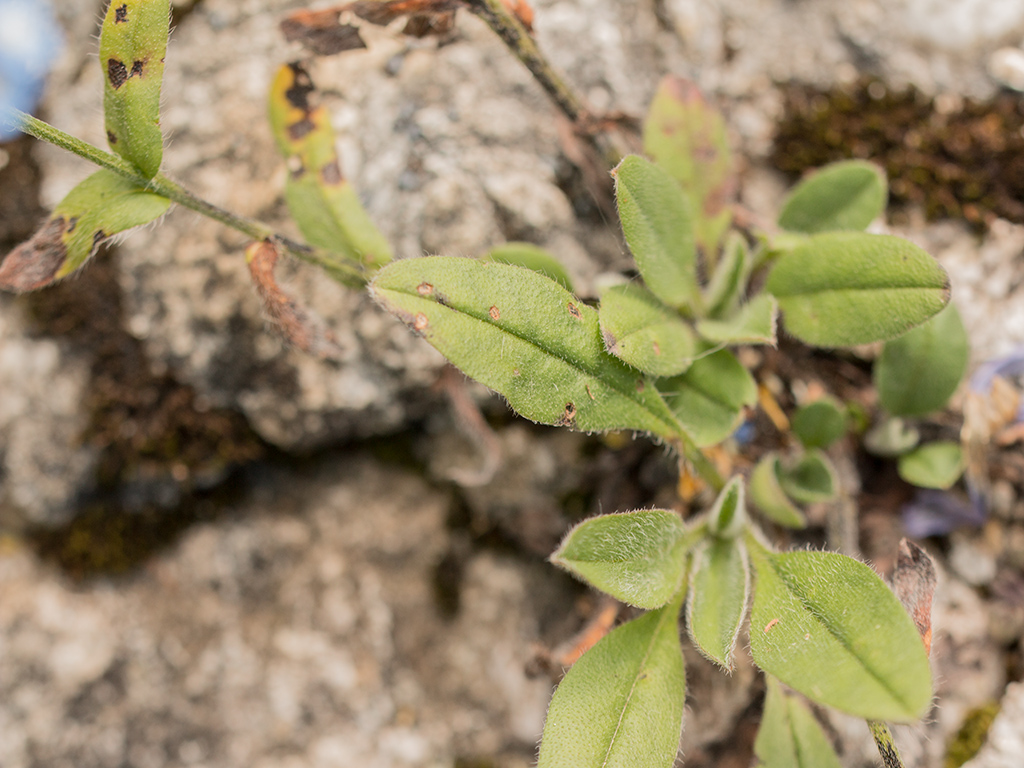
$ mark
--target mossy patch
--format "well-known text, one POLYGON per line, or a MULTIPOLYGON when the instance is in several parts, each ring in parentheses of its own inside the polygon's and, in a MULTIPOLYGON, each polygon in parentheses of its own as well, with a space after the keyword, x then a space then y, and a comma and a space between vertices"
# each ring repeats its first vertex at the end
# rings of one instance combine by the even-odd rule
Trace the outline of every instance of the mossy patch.
POLYGON ((891 202, 897 207, 892 215, 900 217, 899 207, 910 204, 922 207, 928 219, 961 218, 982 229, 996 216, 1020 223, 1024 222, 1024 102, 1018 94, 1002 93, 988 103, 931 100, 912 88, 894 92, 875 80, 864 80, 851 87, 826 91, 795 85, 784 89, 785 116, 779 125, 771 161, 774 166, 795 178, 809 169, 843 158, 871 159, 884 167, 890 179, 891 202))
POLYGON ((959 731, 950 744, 947 751, 944 768, 959 768, 976 755, 984 744, 992 724, 999 711, 1000 707, 998 702, 991 702, 983 706, 970 711, 967 715, 959 731))

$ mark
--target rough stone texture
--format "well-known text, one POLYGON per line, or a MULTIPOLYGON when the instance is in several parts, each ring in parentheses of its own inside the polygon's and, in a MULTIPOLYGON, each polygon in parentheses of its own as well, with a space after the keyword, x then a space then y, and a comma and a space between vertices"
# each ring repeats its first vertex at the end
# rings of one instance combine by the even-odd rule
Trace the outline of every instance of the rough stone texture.
POLYGON ((1014 768, 1019 765, 1024 751, 1024 682, 1008 684, 1000 705, 1000 711, 990 729, 986 743, 978 754, 964 765, 963 768, 1014 768))
POLYGON ((550 690, 548 681, 525 679, 522 670, 536 636, 534 567, 483 552, 468 562, 458 618, 441 619, 431 592, 432 572, 445 547, 448 498, 411 475, 350 454, 291 477, 269 475, 256 482, 243 514, 194 529, 175 547, 130 580, 73 588, 25 552, 5 550, 0 559, 0 763, 7 768, 235 766, 328 768, 450 765, 457 756, 510 754, 504 765, 524 765, 533 753, 550 690))

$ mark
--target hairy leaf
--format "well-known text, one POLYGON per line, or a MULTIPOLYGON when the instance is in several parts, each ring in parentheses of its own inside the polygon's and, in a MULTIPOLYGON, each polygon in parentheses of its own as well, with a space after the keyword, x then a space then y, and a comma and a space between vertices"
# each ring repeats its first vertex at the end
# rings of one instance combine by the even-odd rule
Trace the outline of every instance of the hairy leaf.
POLYGON ((269 108, 271 124, 277 142, 288 163, 285 197, 292 215, 306 239, 314 246, 358 260, 371 267, 380 267, 393 257, 389 244, 370 219, 351 184, 343 177, 335 144, 335 135, 325 108, 314 103, 315 88, 306 70, 298 62, 281 66, 270 88, 269 108))
POLYGON ((691 639, 702 654, 730 671, 733 667, 733 654, 739 632, 746 610, 750 588, 750 580, 746 549, 742 541, 735 539, 710 540, 694 553, 687 610, 687 625, 691 639))
POLYGON ((734 185, 734 165, 725 122, 720 112, 707 102, 693 82, 669 74, 662 79, 650 106, 643 127, 644 152, 678 182, 689 199, 697 241, 706 253, 713 254, 730 224, 732 211, 728 208, 734 185))
POLYGON ((667 307, 650 292, 638 285, 626 284, 613 286, 602 292, 599 316, 603 340, 607 351, 643 372, 656 376, 669 376, 682 373, 689 367, 697 350, 696 337, 688 324, 675 312, 667 307))
POLYGON ((823 398, 799 408, 792 419, 792 431, 806 448, 826 448, 844 435, 846 431, 846 414, 831 398, 823 398))
POLYGON ((696 535, 689 533, 677 513, 654 509, 598 516, 585 520, 573 528, 550 559, 555 564, 574 574, 598 589, 626 603, 644 608, 657 608, 667 603, 681 588, 685 572, 686 552, 692 545, 696 535))
POLYGON ((741 475, 736 475, 730 479, 719 493, 712 507, 707 516, 709 531, 718 538, 733 538, 741 532, 746 524, 745 489, 741 475))
POLYGON ((727 236, 722 256, 716 265, 705 293, 705 302, 709 317, 718 319, 731 317, 738 309, 745 293, 752 266, 752 259, 745 238, 739 232, 732 232, 727 236))
POLYGON ((963 453, 960 444, 950 441, 937 441, 922 445, 910 452, 899 457, 898 472, 901 478, 907 482, 920 487, 946 490, 953 486, 963 473, 965 465, 963 453))
POLYGON ((0 288, 20 292, 38 289, 70 274, 82 266, 97 250, 100 244, 116 234, 153 221, 167 211, 171 201, 136 186, 119 175, 107 170, 99 170, 78 184, 55 208, 49 219, 29 240, 11 251, 0 266, 0 288))
POLYGON ((779 477, 780 486, 791 498, 800 503, 812 503, 830 500, 837 495, 837 483, 834 469, 831 462, 823 452, 817 449, 810 449, 791 467, 783 467, 779 477))
POLYGON ((651 381, 605 352, 596 311, 544 276, 517 266, 452 257, 428 257, 394 262, 380 272, 370 287, 373 296, 468 375, 504 395, 516 412, 535 421, 591 431, 618 429, 646 431, 667 439, 682 434, 684 430, 651 381))
POLYGON ((949 277, 933 258, 912 243, 896 237, 848 232, 834 232, 812 236, 804 244, 780 255, 768 279, 766 289, 778 299, 788 331, 808 344, 825 347, 851 346, 894 338, 936 314, 949 300, 949 277))
POLYGON ((784 693, 780 684, 772 676, 767 675, 767 690, 761 723, 754 746, 755 754, 759 760, 759 768, 841 768, 841 763, 825 733, 807 706, 795 696, 784 693))
POLYGON ((750 634, 751 651, 756 665, 815 701, 863 718, 910 723, 923 715, 931 700, 931 680, 927 656, 914 624, 893 593, 867 565, 838 554, 817 552, 768 553, 761 545, 748 539, 756 575, 750 634))
POLYGON ((617 628, 601 640, 572 667, 555 692, 550 705, 540 748, 538 768, 671 768, 677 754, 682 727, 685 693, 685 674, 677 624, 681 594, 669 604, 617 628))
POLYGON ((494 248, 487 253, 483 258, 487 260, 524 267, 537 272, 560 284, 565 289, 572 292, 573 288, 568 272, 558 259, 546 250, 530 243, 522 242, 508 242, 494 248))
POLYGON ((668 403, 699 447, 704 447, 721 442, 733 432, 742 419, 744 408, 755 404, 757 396, 756 384, 750 374, 728 350, 720 350, 696 360, 683 375, 662 380, 659 385, 668 403))
POLYGON ((864 436, 864 445, 867 451, 875 455, 886 457, 893 457, 901 455, 913 449, 920 442, 920 435, 919 430, 905 422, 902 418, 894 416, 887 416, 879 423, 870 429, 864 436))
POLYGON ((766 293, 761 293, 740 308, 733 316, 721 320, 709 319, 701 320, 696 325, 697 332, 708 341, 729 344, 762 344, 775 345, 777 341, 776 330, 778 303, 774 297, 766 293))
POLYGON ((953 304, 948 304, 943 310, 926 322, 895 339, 886 343, 873 371, 875 384, 882 406, 896 416, 921 416, 942 408, 956 390, 966 370, 969 352, 967 335, 958 311, 953 304))
POLYGON ((696 254, 691 213, 687 201, 679 187, 661 168, 638 156, 627 156, 613 172, 616 184, 616 198, 624 236, 646 285, 652 293, 668 305, 679 308, 699 302, 696 274, 696 254))
POLYGON ((784 202, 778 223, 782 229, 812 234, 836 230, 863 230, 885 210, 888 194, 885 172, 875 164, 860 160, 848 160, 834 163, 817 170, 797 185, 784 202))
POLYGON ((170 0, 111 0, 101 28, 100 47, 100 63, 104 72, 104 107, 107 138, 112 150, 134 165, 145 177, 151 178, 158 174, 162 159, 163 140, 159 122, 160 97, 170 20, 170 0))
POLYGON ((779 453, 769 452, 759 462, 751 475, 750 484, 750 494, 752 502, 772 521, 787 528, 800 529, 806 527, 807 523, 805 516, 793 503, 782 488, 779 477, 781 472, 779 453))

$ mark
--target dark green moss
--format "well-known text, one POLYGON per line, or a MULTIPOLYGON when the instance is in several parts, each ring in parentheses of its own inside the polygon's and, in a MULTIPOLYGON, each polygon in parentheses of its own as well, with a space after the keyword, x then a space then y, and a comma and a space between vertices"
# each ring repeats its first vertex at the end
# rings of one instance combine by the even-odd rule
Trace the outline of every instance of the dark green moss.
POLYGON ((824 92, 803 86, 791 86, 785 90, 785 116, 779 125, 771 162, 794 179, 807 170, 843 158, 871 159, 884 167, 889 177, 891 200, 897 207, 912 204, 922 207, 928 219, 961 218, 981 229, 996 217, 1024 223, 1024 102, 1018 94, 1002 93, 989 103, 965 102, 952 109, 938 110, 934 101, 911 89, 895 93, 876 81, 862 81, 853 87, 824 92))
POLYGON ((969 712, 966 717, 960 729, 948 748, 945 763, 945 768, 958 768, 976 755, 983 745, 986 739, 990 728, 1000 708, 998 702, 992 702, 969 712))

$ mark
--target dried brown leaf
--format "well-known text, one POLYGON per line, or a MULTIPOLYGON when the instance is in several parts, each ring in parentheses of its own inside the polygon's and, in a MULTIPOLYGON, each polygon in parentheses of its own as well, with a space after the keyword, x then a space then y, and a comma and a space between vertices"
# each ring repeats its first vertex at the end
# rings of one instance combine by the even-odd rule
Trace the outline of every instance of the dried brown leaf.
POLYGON ((912 618, 925 646, 926 652, 930 652, 932 636, 931 617, 932 602, 937 582, 937 573, 933 560, 923 548, 903 537, 900 542, 897 561, 892 578, 892 587, 894 592, 912 618))

